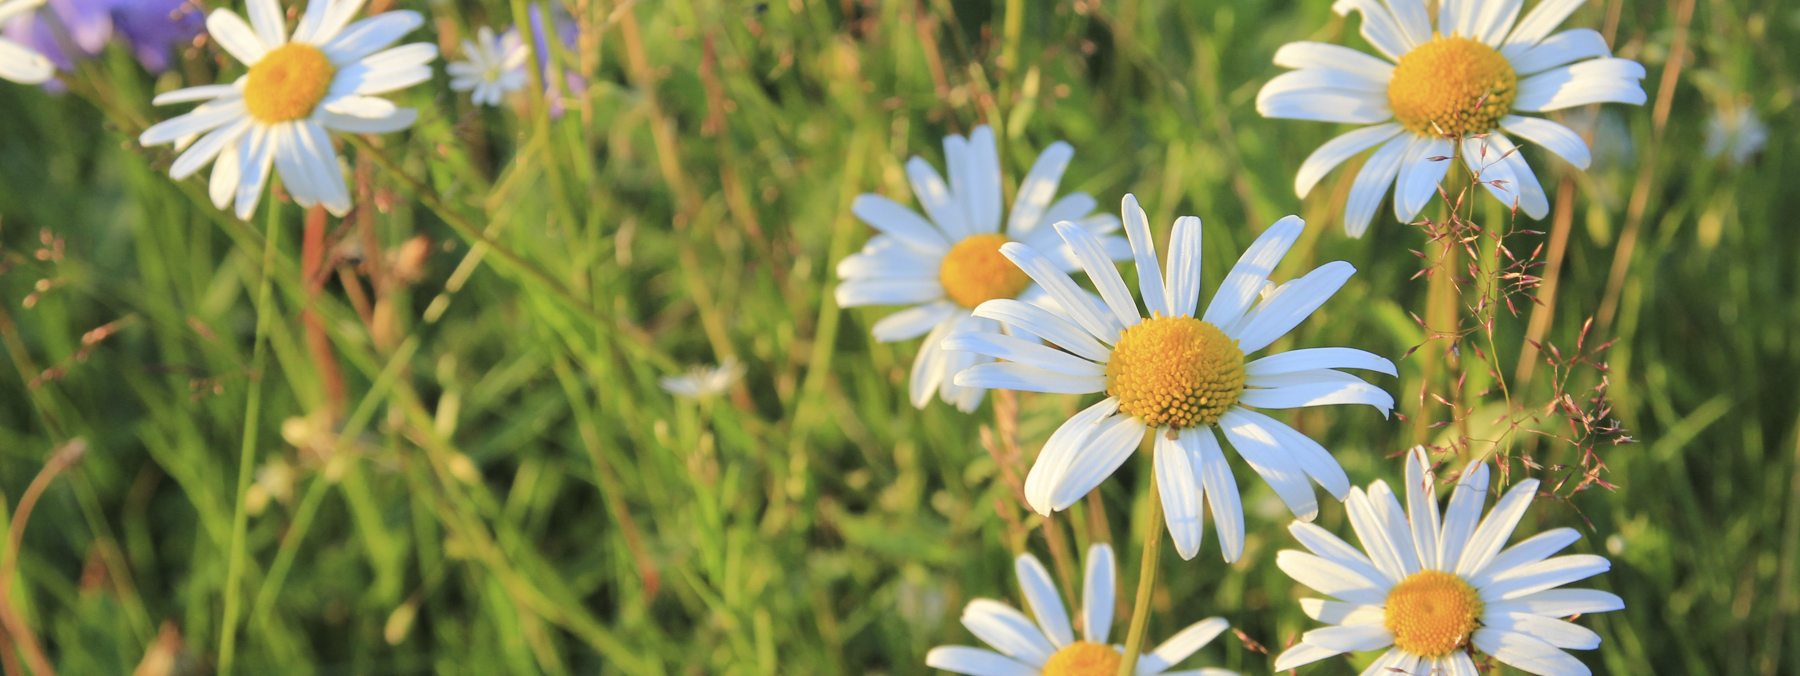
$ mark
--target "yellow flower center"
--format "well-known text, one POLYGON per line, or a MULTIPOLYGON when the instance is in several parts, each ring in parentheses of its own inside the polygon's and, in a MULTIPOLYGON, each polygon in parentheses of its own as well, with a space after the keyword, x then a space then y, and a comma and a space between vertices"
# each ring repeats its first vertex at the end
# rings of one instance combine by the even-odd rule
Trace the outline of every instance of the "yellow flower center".
POLYGON ((1192 317, 1156 315, 1122 332, 1106 366, 1107 394, 1119 398, 1119 409, 1154 427, 1166 425, 1178 429, 1214 425, 1226 409, 1237 402, 1245 381, 1242 350, 1216 326, 1192 317))
POLYGON ((1415 134, 1438 136, 1447 135, 1467 136, 1491 131, 1509 111, 1517 95, 1517 76, 1510 62, 1496 50, 1479 41, 1461 37, 1437 36, 1400 57, 1388 86, 1388 99, 1395 118, 1415 134))
POLYGON ((1478 626, 1483 605, 1476 591, 1458 576, 1440 571, 1426 570, 1407 577, 1390 591, 1386 602, 1384 626, 1395 634, 1395 646, 1412 654, 1425 657, 1440 657, 1451 653, 1466 643, 1478 626))
POLYGON ((1041 676, 1114 676, 1118 671, 1123 655, 1110 646, 1084 641, 1077 641, 1057 651, 1045 664, 1041 671, 1041 676))
POLYGON ((327 58, 317 47, 299 43, 288 43, 269 52, 250 68, 244 88, 244 101, 251 115, 261 122, 274 123, 308 117, 327 92, 336 71, 327 58))
POLYGON ((940 280, 948 296, 963 307, 973 308, 988 300, 1014 298, 1030 284, 1030 278, 999 251, 1000 247, 1011 240, 1001 234, 984 234, 967 237, 955 245, 941 261, 940 280))

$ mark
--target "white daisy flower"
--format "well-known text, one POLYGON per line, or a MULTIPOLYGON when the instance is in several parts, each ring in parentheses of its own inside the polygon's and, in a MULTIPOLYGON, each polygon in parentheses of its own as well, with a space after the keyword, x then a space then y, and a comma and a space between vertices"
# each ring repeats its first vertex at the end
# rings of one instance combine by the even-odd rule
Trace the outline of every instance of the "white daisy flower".
MULTIPOLYGON (((1015 570, 1035 621, 1009 605, 990 599, 975 599, 967 605, 961 618, 962 625, 995 650, 961 646, 943 646, 932 649, 925 658, 928 666, 973 676, 1112 676, 1117 673, 1124 649, 1108 642, 1115 604, 1115 556, 1109 544, 1095 544, 1088 549, 1083 583, 1081 641, 1077 639, 1059 593, 1042 563, 1030 554, 1021 554, 1015 561, 1015 570)), ((1152 651, 1139 656, 1135 671, 1136 676, 1156 676, 1187 658, 1230 627, 1224 618, 1214 617, 1190 625, 1152 651)), ((1225 669, 1205 668, 1179 672, 1179 676, 1237 676, 1225 669)))
POLYGON ((1235 480, 1212 428, 1218 428, 1297 517, 1310 521, 1318 512, 1308 475, 1340 499, 1351 487, 1342 469, 1324 448, 1286 425, 1251 409, 1279 409, 1332 404, 1369 404, 1387 415, 1395 401, 1386 392, 1339 368, 1368 369, 1395 376, 1394 364, 1374 354, 1345 347, 1294 350, 1245 363, 1245 356, 1269 346, 1309 316, 1347 281, 1355 269, 1343 261, 1328 263, 1297 279, 1270 289, 1267 277, 1305 228, 1302 220, 1290 215, 1267 229, 1239 259, 1201 317, 1195 314, 1201 283, 1201 221, 1184 216, 1174 224, 1166 284, 1144 212, 1131 194, 1123 199, 1124 222, 1149 318, 1141 317, 1135 298, 1089 231, 1065 222, 1054 226, 1074 251, 1105 302, 1099 305, 1051 261, 1027 245, 1007 244, 1000 251, 1046 289, 1061 309, 1054 311, 1011 300, 992 300, 976 309, 974 317, 999 321, 1055 344, 1060 350, 993 333, 964 333, 944 341, 943 349, 972 352, 1008 360, 963 370, 956 378, 958 385, 1075 394, 1106 392, 1107 398, 1070 418, 1048 439, 1028 475, 1024 493, 1029 504, 1042 515, 1067 508, 1109 476, 1138 448, 1146 430, 1154 430, 1154 471, 1172 540, 1184 560, 1196 555, 1202 540, 1202 501, 1210 506, 1226 562, 1238 560, 1244 545, 1243 510, 1235 480))
POLYGON ((1351 523, 1367 555, 1315 524, 1296 522, 1289 529, 1312 554, 1289 550, 1278 553, 1278 566, 1298 582, 1338 600, 1302 599, 1302 608, 1313 619, 1336 625, 1307 632, 1299 643, 1276 658, 1275 671, 1283 671, 1346 652, 1389 649, 1364 672, 1477 676, 1469 647, 1519 669, 1544 676, 1587 676, 1591 671, 1564 649, 1596 649, 1602 640, 1593 631, 1558 618, 1623 609, 1622 599, 1602 590, 1556 588, 1607 571, 1609 560, 1595 555, 1550 556, 1581 537, 1573 528, 1551 529, 1502 550, 1535 495, 1538 481, 1527 478, 1503 496, 1484 520, 1480 514, 1490 486, 1485 463, 1464 473, 1441 519, 1427 457, 1416 447, 1406 463, 1407 508, 1403 510, 1391 488, 1378 479, 1367 491, 1353 490, 1347 503, 1351 523))
POLYGON ((744 375, 745 367, 734 359, 728 357, 716 367, 694 367, 688 374, 677 376, 666 376, 659 379, 659 383, 665 391, 675 395, 693 399, 709 398, 723 393, 744 375))
POLYGON ((1647 98, 1639 82, 1646 71, 1635 61, 1614 58, 1601 34, 1585 27, 1549 34, 1585 0, 1544 0, 1516 23, 1524 0, 1443 0, 1434 33, 1424 0, 1336 0, 1336 13, 1362 12, 1361 33, 1386 59, 1330 43, 1292 42, 1278 49, 1273 63, 1296 70, 1273 78, 1257 95, 1257 110, 1266 117, 1374 125, 1343 134, 1320 147, 1304 162, 1294 181, 1297 194, 1304 198, 1325 174, 1357 153, 1379 146, 1356 176, 1345 209, 1345 228, 1353 238, 1363 235, 1390 185, 1394 186, 1395 216, 1409 223, 1430 200, 1450 166, 1446 158, 1457 154, 1451 137, 1461 138, 1461 157, 1497 198, 1536 219, 1546 215, 1550 206, 1541 184, 1506 134, 1529 139, 1584 170, 1590 162, 1589 149, 1578 135, 1557 122, 1514 113, 1551 111, 1604 101, 1641 105, 1647 98))
MULTIPOLYGON (((23 44, 6 38, 0 38, 0 78, 23 84, 41 84, 51 79, 55 72, 54 65, 46 56, 23 44)), ((0 25, 37 8, 43 4, 45 0, 11 0, 0 2, 0 25)))
POLYGON ((1728 156, 1732 166, 1742 166, 1761 150, 1767 140, 1767 127, 1749 104, 1717 108, 1708 122, 1705 152, 1710 157, 1728 156))
POLYGON ((278 0, 247 0, 249 24, 230 10, 216 9, 206 18, 209 35, 231 56, 250 67, 248 74, 233 83, 192 87, 161 94, 152 101, 157 104, 205 101, 191 112, 149 127, 138 139, 145 146, 172 143, 185 149, 170 169, 171 178, 183 179, 214 161, 210 184, 211 200, 221 209, 233 201, 239 218, 251 217, 273 168, 279 171, 286 191, 302 206, 322 205, 339 217, 350 211, 351 199, 327 129, 350 133, 385 133, 407 128, 417 119, 417 111, 375 96, 429 80, 437 48, 428 42, 383 49, 424 23, 420 13, 405 10, 391 11, 350 23, 365 0, 311 0, 290 40, 278 0))
POLYGON ((883 233, 870 240, 861 252, 847 257, 836 266, 841 282, 834 294, 841 307, 906 304, 915 306, 877 321, 871 332, 881 342, 907 340, 929 332, 915 359, 910 379, 910 400, 918 409, 927 406, 933 393, 967 413, 976 409, 986 390, 959 386, 952 377, 964 368, 993 360, 965 352, 947 352, 939 347, 943 339, 955 332, 1007 330, 992 320, 971 316, 972 309, 991 299, 1013 299, 1044 306, 1049 296, 998 252, 1004 243, 1021 242, 1055 255, 1058 269, 1074 271, 1079 264, 1046 224, 1071 220, 1100 240, 1109 256, 1122 260, 1130 255, 1126 241, 1112 234, 1120 224, 1111 214, 1091 214, 1097 201, 1080 191, 1055 200, 1058 184, 1073 155, 1073 148, 1060 140, 1044 149, 1018 188, 1004 234, 1000 232, 1003 199, 999 153, 990 127, 978 126, 968 138, 951 134, 944 143, 949 173, 948 183, 924 160, 915 156, 905 166, 914 191, 930 220, 891 199, 875 194, 858 195, 852 207, 854 215, 883 233))
POLYGON ((521 89, 528 83, 524 65, 528 55, 517 32, 513 30, 498 38, 489 27, 483 26, 478 31, 476 40, 463 40, 462 45, 463 54, 467 60, 448 63, 447 70, 452 77, 451 88, 456 91, 473 91, 472 100, 477 105, 498 106, 505 93, 521 89))

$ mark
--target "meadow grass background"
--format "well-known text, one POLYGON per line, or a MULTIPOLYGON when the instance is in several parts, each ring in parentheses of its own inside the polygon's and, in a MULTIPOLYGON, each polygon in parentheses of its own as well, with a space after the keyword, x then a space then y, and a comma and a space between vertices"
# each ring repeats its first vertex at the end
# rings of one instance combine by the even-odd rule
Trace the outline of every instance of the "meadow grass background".
MULTIPOLYGON (((247 391, 264 387, 254 456, 295 466, 292 492, 248 519, 234 672, 261 674, 922 674, 930 646, 976 642, 955 620, 970 597, 1017 599, 1006 528, 994 507, 1009 496, 981 439, 993 410, 912 409, 903 392, 916 342, 874 344, 867 329, 890 310, 835 307, 833 265, 872 234, 848 212, 855 194, 874 191, 911 203, 902 164, 915 153, 942 167, 941 137, 993 123, 1010 190, 1039 149, 1062 138, 1078 150, 1062 190, 1088 190, 1110 211, 1128 191, 1144 202, 1160 241, 1179 214, 1204 218, 1206 294, 1258 231, 1290 212, 1309 224, 1278 278, 1341 258, 1360 273, 1279 348, 1347 344, 1397 359, 1403 377, 1374 379, 1392 392, 1416 377, 1426 281, 1415 280, 1426 235, 1382 216, 1361 241, 1342 235, 1343 169, 1298 201, 1291 176, 1333 125, 1260 119, 1252 103, 1278 45, 1300 38, 1365 45, 1324 0, 1056 2, 612 2, 568 0, 589 31, 558 65, 587 74, 589 86, 554 123, 515 108, 475 109, 440 78, 395 97, 423 111, 415 129, 344 148, 360 210, 344 224, 346 268, 373 301, 360 310, 335 273, 314 294, 301 274, 302 210, 271 198, 248 224, 206 205, 200 180, 169 181, 170 152, 135 145, 153 92, 237 77, 207 45, 159 82, 115 48, 85 71, 102 100, 0 85, 0 330, 10 365, 0 380, 0 485, 8 524, 29 482, 67 439, 85 439, 87 455, 45 492, 19 548, 13 600, 65 674, 130 673, 167 624, 186 645, 188 674, 218 667, 247 391), (710 404, 669 397, 655 378, 729 356, 749 366, 743 382, 710 404), (268 366, 250 370, 264 234, 277 227, 268 366), (418 234, 430 239, 417 281, 397 280, 386 254, 418 234), (344 377, 338 397, 309 344, 301 310, 310 310, 344 377), (83 334, 122 319, 115 333, 84 347, 83 334), (476 232, 493 245, 472 259, 476 232)), ((1563 179, 1576 192, 1566 214, 1519 227, 1570 232, 1550 340, 1566 351, 1604 301, 1619 241, 1636 228, 1615 316, 1587 345, 1607 340, 1613 414, 1641 443, 1599 449, 1616 488, 1538 502, 1519 533, 1572 525, 1585 535, 1572 551, 1612 554, 1613 570, 1582 584, 1619 593, 1628 608, 1579 620, 1605 638, 1600 650, 1577 654, 1598 673, 1800 674, 1800 397, 1795 95, 1800 8, 1776 0, 1591 1, 1564 26, 1613 27, 1615 53, 1645 63, 1651 106, 1602 108, 1592 169, 1582 174, 1535 148, 1525 150, 1555 203, 1563 179), (1702 154, 1708 116, 1740 95, 1770 123, 1768 147, 1741 169, 1702 154)), ((1225 566, 1212 533, 1192 563, 1164 553, 1150 640, 1213 614, 1274 650, 1311 626, 1294 599, 1309 594, 1273 566, 1290 518, 1264 483, 1234 460, 1248 511, 1247 555, 1225 566)), ((1357 483, 1398 478, 1410 428, 1364 408, 1332 407, 1287 417, 1330 448, 1357 483)), ((1149 465, 1145 455, 1101 488, 1127 600, 1135 584, 1149 465)), ((509 25, 522 3, 399 1, 431 18, 413 37, 450 48, 476 24, 509 25)), ((1020 394, 1019 435, 1028 458, 1077 402, 1075 397, 1020 394)), ((1267 674, 1273 661, 1227 633, 1188 664, 1267 674)), ((1495 336, 1501 372, 1514 374, 1528 317, 1501 313, 1495 336)), ((1543 464, 1574 462, 1567 444, 1537 443, 1530 450, 1543 464)), ((1343 506, 1324 500, 1319 524, 1348 536, 1343 506)), ((1517 396, 1542 403, 1552 390, 1542 366, 1517 396)), ((1484 195, 1473 219, 1503 225, 1509 216, 1484 195)), ((1308 674, 1351 674, 1363 662, 1335 659, 1308 674)), ((1521 234, 1507 244, 1523 255, 1547 237, 1521 234)), ((1589 369, 1570 381, 1576 395, 1598 381, 1589 369)), ((1049 560, 1037 533, 1023 545, 1049 560)))

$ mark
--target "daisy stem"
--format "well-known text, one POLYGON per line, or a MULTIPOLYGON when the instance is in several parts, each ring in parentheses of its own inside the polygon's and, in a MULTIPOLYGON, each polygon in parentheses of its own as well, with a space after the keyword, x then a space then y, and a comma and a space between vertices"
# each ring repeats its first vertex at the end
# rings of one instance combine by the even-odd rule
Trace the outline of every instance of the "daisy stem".
POLYGON ((257 437, 260 417, 262 381, 267 359, 266 339, 272 314, 272 282, 278 248, 281 206, 278 194, 279 179, 271 177, 267 227, 258 294, 255 307, 257 320, 255 325, 251 365, 247 376, 247 399, 235 502, 235 511, 226 580, 224 586, 224 613, 217 673, 221 676, 229 676, 233 665, 236 634, 240 609, 240 583, 246 559, 247 496, 255 466, 257 437))
POLYGON ((1150 484, 1145 524, 1145 539, 1140 565, 1140 572, 1133 610, 1118 676, 1134 676, 1136 664, 1142 648, 1149 615, 1149 608, 1157 574, 1163 530, 1160 526, 1162 511, 1158 486, 1153 478, 1150 484))

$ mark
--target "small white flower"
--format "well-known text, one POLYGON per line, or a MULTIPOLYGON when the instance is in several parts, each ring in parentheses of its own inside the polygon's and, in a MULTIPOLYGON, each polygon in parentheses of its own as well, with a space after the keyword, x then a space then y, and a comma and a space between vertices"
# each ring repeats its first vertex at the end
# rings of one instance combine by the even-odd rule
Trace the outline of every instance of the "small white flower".
MULTIPOLYGON (((925 658, 928 666, 973 676, 1114 676, 1122 659, 1123 648, 1109 643, 1116 593, 1115 557, 1109 544, 1095 544, 1088 549, 1081 601, 1082 638, 1078 641, 1059 594, 1042 562, 1027 553, 1015 559, 1015 570, 1033 617, 999 601, 979 598, 967 604, 960 622, 994 650, 960 646, 943 646, 932 649, 925 658)), ((1156 676, 1187 658, 1230 627, 1224 618, 1214 617, 1194 623, 1138 659, 1134 672, 1138 676, 1156 676)), ((1237 676, 1233 671, 1208 668, 1179 672, 1188 676, 1237 676)))
POLYGON ((709 398, 723 393, 743 376, 745 368, 733 358, 728 357, 716 367, 694 367, 689 373, 678 376, 664 376, 659 381, 662 388, 671 394, 693 399, 709 398))
MULTIPOLYGON (((51 61, 41 53, 16 41, 0 37, 0 78, 24 84, 41 84, 53 78, 55 70, 51 61)), ((0 25, 15 17, 35 9, 43 4, 45 0, 12 0, 0 3, 0 25)))
POLYGON ((1514 112, 1546 112, 1604 101, 1641 105, 1647 98, 1640 84, 1646 70, 1633 60, 1613 58, 1602 34, 1585 27, 1549 34, 1585 0, 1540 0, 1531 12, 1518 20, 1523 0, 1443 0, 1434 33, 1425 0, 1338 0, 1332 7, 1340 15, 1361 11, 1361 33, 1386 59, 1330 43, 1292 42, 1278 49, 1273 62, 1295 70, 1274 78, 1259 91, 1256 108, 1265 117, 1374 125, 1343 134, 1321 146, 1305 160, 1294 181, 1297 194, 1304 198, 1323 176, 1352 156, 1379 146, 1358 173, 1345 206, 1345 229, 1351 237, 1361 237, 1389 189, 1393 185, 1395 216, 1409 223, 1431 199, 1450 166, 1445 158, 1458 154, 1450 135, 1461 137, 1461 157, 1495 197, 1537 219, 1546 216, 1550 205, 1539 181, 1506 133, 1535 142, 1583 170, 1590 164, 1590 151, 1579 136, 1559 123, 1514 112))
POLYGON ((463 54, 467 60, 448 63, 447 70, 452 77, 451 88, 456 91, 472 91, 472 101, 478 105, 498 106, 505 93, 521 89, 527 84, 527 74, 523 66, 528 56, 517 31, 510 31, 498 38, 490 28, 483 26, 478 31, 476 40, 463 40, 462 45, 463 54))
POLYGON ((1742 166, 1761 150, 1767 140, 1767 127, 1749 104, 1718 108, 1708 122, 1705 152, 1710 157, 1728 156, 1732 166, 1742 166))
POLYGON ((351 207, 350 194, 327 129, 359 134, 401 131, 415 122, 418 111, 376 96, 429 80, 438 49, 428 42, 385 48, 423 24, 423 16, 410 10, 391 11, 350 23, 364 0, 311 0, 290 39, 278 0, 247 0, 248 23, 230 10, 216 9, 207 18, 208 33, 229 55, 250 67, 248 74, 233 83, 192 87, 161 94, 153 100, 154 105, 203 101, 194 111, 151 126, 138 139, 145 146, 173 143, 184 150, 170 169, 171 178, 184 179, 213 162, 209 195, 221 210, 234 201, 238 218, 249 218, 254 212, 273 169, 278 170, 287 192, 302 206, 323 205, 335 215, 344 216, 351 207))
POLYGON ((1228 273, 1201 316, 1196 314, 1201 284, 1201 221, 1184 216, 1173 225, 1166 276, 1160 265, 1145 213, 1131 194, 1123 199, 1124 224, 1134 256, 1147 319, 1100 243, 1086 229, 1067 222, 1054 224, 1099 290, 1100 304, 1035 248, 1009 243, 1000 250, 1053 296, 1056 311, 1011 300, 992 300, 975 309, 974 317, 1003 322, 1016 333, 1039 336, 1061 350, 995 333, 961 333, 944 341, 944 350, 966 351, 1008 360, 971 367, 955 377, 958 385, 1070 394, 1105 392, 1108 397, 1070 418, 1048 439, 1025 480, 1025 500, 1042 515, 1068 508, 1110 475, 1139 447, 1147 430, 1154 436, 1154 473, 1172 540, 1184 560, 1196 556, 1202 540, 1202 509, 1209 506, 1226 562, 1236 561, 1244 551, 1244 515, 1238 489, 1214 428, 1222 432, 1235 450, 1270 485, 1295 516, 1310 521, 1318 511, 1308 476, 1341 499, 1350 488, 1346 474, 1326 449, 1289 426, 1251 409, 1281 409, 1337 404, 1369 404, 1387 416, 1395 401, 1387 392, 1339 369, 1361 369, 1396 375, 1395 365, 1383 357, 1351 348, 1299 349, 1246 362, 1245 356, 1269 346, 1310 316, 1350 278, 1355 268, 1340 260, 1276 287, 1266 279, 1305 228, 1302 220, 1289 215, 1263 232, 1228 273))
POLYGON ((989 299, 1006 298, 1049 307, 1049 295, 998 253, 1003 243, 1022 242, 1053 255, 1060 270, 1075 271, 1079 265, 1048 224, 1072 220, 1101 240, 1111 258, 1122 260, 1130 255, 1124 239, 1110 234, 1119 228, 1119 220, 1109 214, 1091 214, 1097 201, 1081 191, 1056 199, 1057 188, 1075 150, 1065 142, 1054 142, 1041 153, 1019 187, 1003 234, 1000 230, 1004 198, 999 153, 990 127, 979 126, 966 138, 953 134, 944 140, 949 183, 925 160, 915 156, 905 165, 913 191, 931 220, 888 198, 873 194, 858 195, 852 207, 854 215, 883 233, 870 240, 862 251, 839 262, 836 272, 843 281, 834 292, 839 306, 914 305, 877 322, 871 330, 878 342, 901 341, 928 334, 914 361, 908 397, 917 408, 925 408, 934 393, 966 413, 977 409, 986 389, 959 386, 952 376, 970 366, 994 360, 969 352, 945 352, 939 344, 953 332, 1008 330, 995 321, 971 315, 971 310, 989 299))
POLYGON ((1607 559, 1594 555, 1551 556, 1581 537, 1570 527, 1546 531, 1502 550, 1533 499, 1539 482, 1528 478, 1503 495, 1485 519, 1480 514, 1489 490, 1489 470, 1484 463, 1465 472, 1441 518, 1424 449, 1414 448, 1406 465, 1407 508, 1403 509, 1390 488, 1378 479, 1366 492, 1354 488, 1346 504, 1352 525, 1363 548, 1362 552, 1315 524, 1296 522, 1289 529, 1312 554, 1291 550, 1278 553, 1277 565, 1297 582, 1339 600, 1302 599, 1302 609, 1312 618, 1335 626, 1312 630, 1276 660, 1275 671, 1285 671, 1345 652, 1389 649, 1364 672, 1478 676, 1468 648, 1472 647, 1518 669, 1544 676, 1588 676, 1589 668, 1563 650, 1597 648, 1602 639, 1593 631, 1559 618, 1623 609, 1622 599, 1602 590, 1557 588, 1611 569, 1607 559))

